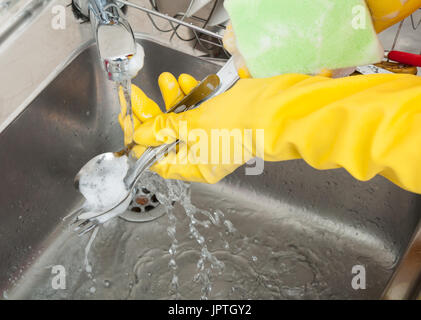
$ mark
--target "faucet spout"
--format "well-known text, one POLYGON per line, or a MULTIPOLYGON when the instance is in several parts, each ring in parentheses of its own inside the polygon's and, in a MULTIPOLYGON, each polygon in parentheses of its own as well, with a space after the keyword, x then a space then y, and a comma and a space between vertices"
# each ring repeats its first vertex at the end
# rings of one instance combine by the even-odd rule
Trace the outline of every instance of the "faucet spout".
POLYGON ((118 3, 114 0, 73 0, 75 5, 83 15, 89 17, 96 41, 101 64, 107 75, 108 79, 119 82, 129 80, 135 76, 143 64, 139 59, 143 59, 143 52, 137 52, 139 48, 136 44, 133 32, 128 22, 125 18, 118 3))

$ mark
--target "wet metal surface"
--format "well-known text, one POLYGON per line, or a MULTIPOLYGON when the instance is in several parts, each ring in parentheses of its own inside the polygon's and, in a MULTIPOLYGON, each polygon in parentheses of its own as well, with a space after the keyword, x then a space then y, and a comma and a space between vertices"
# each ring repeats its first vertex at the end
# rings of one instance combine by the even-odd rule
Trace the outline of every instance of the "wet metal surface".
MULTIPOLYGON (((81 202, 80 195, 73 189, 73 177, 82 165, 96 154, 120 148, 122 135, 117 122, 118 106, 117 96, 98 65, 95 47, 90 47, 79 55, 26 109, 0 136, 0 171, 0 287, 5 298, 81 298, 153 299, 167 297, 171 273, 168 266, 170 241, 165 230, 169 224, 167 215, 147 224, 129 223, 118 218, 100 229, 88 255, 92 271, 87 273, 84 258, 89 235, 78 237, 67 229, 62 219, 81 202), (53 290, 51 268, 56 264, 66 268, 66 290, 53 290)), ((380 176, 369 182, 357 182, 342 170, 316 171, 301 161, 266 163, 264 174, 257 176, 245 176, 243 167, 216 185, 192 184, 192 201, 199 208, 221 209, 237 230, 229 234, 222 226, 202 230, 210 249, 226 265, 223 274, 214 278, 210 298, 263 298, 286 299, 350 298, 355 299, 380 298, 418 223, 421 213, 420 197, 397 187, 380 176), (362 264, 366 270, 366 290, 352 289, 352 267, 362 264)), ((145 67, 134 82, 162 106, 163 102, 156 81, 160 72, 189 73, 200 79, 217 70, 217 66, 142 39, 146 54, 145 67)), ((200 287, 192 280, 199 253, 198 248, 188 234, 188 220, 180 206, 176 205, 178 250, 177 257, 181 298, 200 298, 200 287)))

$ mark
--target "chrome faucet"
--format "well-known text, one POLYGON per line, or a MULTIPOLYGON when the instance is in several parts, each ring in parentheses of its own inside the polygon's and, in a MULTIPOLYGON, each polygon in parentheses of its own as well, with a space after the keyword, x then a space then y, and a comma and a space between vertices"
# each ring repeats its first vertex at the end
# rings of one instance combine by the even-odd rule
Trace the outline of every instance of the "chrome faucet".
POLYGON ((108 79, 118 82, 127 81, 134 77, 140 69, 143 64, 143 51, 140 58, 138 52, 140 47, 136 45, 133 32, 129 24, 121 10, 122 5, 114 0, 72 0, 75 6, 84 16, 89 18, 90 20, 96 41, 101 64, 107 74, 108 79))

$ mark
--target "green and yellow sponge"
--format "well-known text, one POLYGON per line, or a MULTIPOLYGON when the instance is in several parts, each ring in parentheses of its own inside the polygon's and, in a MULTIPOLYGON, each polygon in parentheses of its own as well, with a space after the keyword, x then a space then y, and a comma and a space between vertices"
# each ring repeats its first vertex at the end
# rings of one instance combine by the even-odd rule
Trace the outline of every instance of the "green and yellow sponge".
POLYGON ((225 7, 230 16, 236 38, 238 50, 244 58, 251 75, 256 78, 268 77, 286 73, 318 74, 322 71, 328 69, 337 69, 370 64, 381 61, 383 56, 383 49, 375 32, 369 11, 364 0, 225 0, 225 7))

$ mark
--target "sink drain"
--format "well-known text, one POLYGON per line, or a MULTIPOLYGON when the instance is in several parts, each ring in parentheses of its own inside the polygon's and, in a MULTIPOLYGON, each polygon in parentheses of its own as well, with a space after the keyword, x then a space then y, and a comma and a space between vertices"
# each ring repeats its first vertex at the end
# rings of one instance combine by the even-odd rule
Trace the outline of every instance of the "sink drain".
POLYGON ((165 207, 160 205, 160 203, 154 194, 145 188, 140 188, 135 190, 135 195, 127 211, 120 215, 120 218, 130 222, 147 222, 152 221, 162 216, 166 213, 165 207))

